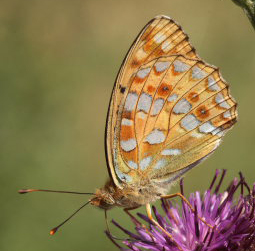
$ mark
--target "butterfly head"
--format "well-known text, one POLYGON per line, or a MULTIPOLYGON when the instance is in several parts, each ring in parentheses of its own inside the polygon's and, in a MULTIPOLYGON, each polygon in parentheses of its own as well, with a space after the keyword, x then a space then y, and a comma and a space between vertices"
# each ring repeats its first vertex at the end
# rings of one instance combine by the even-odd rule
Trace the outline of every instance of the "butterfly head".
POLYGON ((95 194, 90 201, 91 206, 92 205, 100 208, 106 210, 110 209, 115 206, 115 201, 112 195, 108 191, 103 188, 102 189, 98 189, 95 194))
POLYGON ((104 187, 96 190, 96 192, 92 198, 91 197, 90 204, 92 205, 100 208, 106 210, 110 209, 116 205, 116 201, 114 197, 116 196, 114 196, 116 193, 116 188, 114 185, 114 184, 111 179, 108 181, 107 181, 104 187))

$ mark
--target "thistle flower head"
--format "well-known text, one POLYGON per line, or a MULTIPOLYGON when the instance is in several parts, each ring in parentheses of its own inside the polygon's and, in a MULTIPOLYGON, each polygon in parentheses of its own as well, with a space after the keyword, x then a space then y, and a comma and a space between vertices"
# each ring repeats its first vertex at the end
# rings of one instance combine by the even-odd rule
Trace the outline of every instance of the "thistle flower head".
MULTIPOLYGON (((123 248, 116 242, 111 234, 107 233, 108 237, 123 251, 140 251, 144 250, 163 251, 214 251, 222 250, 231 251, 236 250, 240 251, 245 250, 255 250, 255 185, 250 189, 241 174, 239 179, 235 178, 224 192, 219 192, 225 175, 225 171, 223 171, 217 186, 216 183, 220 172, 217 170, 209 189, 205 191, 203 196, 198 192, 192 193, 189 197, 190 204, 196 209, 194 213, 184 201, 180 208, 169 200, 162 200, 162 206, 165 216, 161 215, 155 207, 153 207, 154 214, 157 221, 167 232, 171 234, 172 239, 151 223, 148 217, 138 212, 138 216, 148 224, 147 228, 140 222, 133 217, 136 233, 133 233, 120 226, 116 221, 112 222, 128 236, 123 242, 127 248, 123 248), (203 223, 200 218, 203 218, 208 224, 203 223), (214 227, 210 229, 209 224, 214 227)), ((181 190, 183 194, 183 183, 181 180, 181 190)))

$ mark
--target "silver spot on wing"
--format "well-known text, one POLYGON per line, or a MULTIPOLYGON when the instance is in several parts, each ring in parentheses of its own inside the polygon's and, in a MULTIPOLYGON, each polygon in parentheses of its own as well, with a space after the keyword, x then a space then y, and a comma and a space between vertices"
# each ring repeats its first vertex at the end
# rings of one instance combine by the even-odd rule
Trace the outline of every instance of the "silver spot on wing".
POLYGON ((137 163, 136 163, 133 161, 128 161, 128 163, 127 163, 130 168, 137 169, 138 167, 137 163))
POLYGON ((161 159, 158 161, 157 162, 154 167, 154 169, 160 169, 166 166, 167 162, 165 159, 161 159))
POLYGON ((168 61, 164 62, 159 62, 155 63, 155 67, 157 72, 163 72, 164 71, 169 67, 170 63, 171 62, 166 62, 168 61))
POLYGON ((151 114, 153 116, 159 114, 159 112, 160 112, 162 108, 164 103, 164 99, 160 98, 158 99, 154 101, 156 102, 154 102, 151 114))
POLYGON ((161 155, 166 156, 173 156, 180 155, 181 154, 181 150, 179 149, 164 149, 161 153, 161 155))
POLYGON ((163 142, 164 142, 165 138, 165 134, 161 131, 158 129, 153 130, 147 137, 146 136, 145 142, 148 142, 150 144, 159 144, 163 142))
POLYGON ((146 77, 150 72, 151 68, 149 67, 147 68, 145 68, 138 71, 136 75, 138 75, 136 76, 142 79, 146 77))
POLYGON ((195 129, 195 128, 202 122, 198 120, 194 114, 190 114, 186 116, 181 120, 181 126, 188 131, 195 129))
POLYGON ((148 113, 149 110, 151 106, 152 102, 152 96, 146 93, 142 93, 139 99, 138 106, 138 110, 141 110, 147 113, 148 113))
POLYGON ((230 105, 226 102, 224 97, 222 93, 218 93, 215 98, 216 103, 220 105, 219 106, 226 109, 230 108, 230 105))
POLYGON ((129 175, 122 172, 116 167, 115 168, 116 173, 120 180, 124 181, 125 182, 130 183, 132 181, 132 177, 129 175))
POLYGON ((173 110, 174 113, 179 114, 184 114, 190 111, 192 107, 192 105, 184 98, 179 101, 177 103, 174 107, 173 110))
POLYGON ((177 94, 173 94, 169 96, 167 100, 167 101, 171 102, 175 101, 178 97, 178 95, 177 94))
POLYGON ((209 121, 206 122, 200 126, 199 127, 199 131, 202 133, 210 133, 216 129, 216 127, 209 121))
POLYGON ((195 79, 201 79, 205 77, 206 75, 206 73, 198 67, 196 65, 192 70, 192 78, 195 79))
POLYGON ((125 103, 125 107, 124 105, 125 110, 129 111, 133 111, 134 110, 138 99, 138 95, 135 93, 129 93, 127 96, 125 103))
POLYGON ((132 126, 133 124, 133 120, 128 120, 130 119, 123 118, 121 122, 121 125, 128 126, 132 126))
POLYGON ((129 139, 125 141, 123 140, 120 141, 120 145, 122 149, 126 152, 128 152, 134 150, 136 148, 137 144, 136 140, 133 138, 131 139, 129 139))
POLYGON ((179 73, 187 71, 189 68, 189 66, 188 65, 184 63, 179 60, 175 60, 173 63, 174 67, 174 70, 177 72, 181 72, 179 73))
POLYGON ((212 91, 220 91, 220 87, 219 86, 214 79, 213 76, 209 76, 208 79, 208 89, 212 91))
POLYGON ((150 164, 151 163, 152 157, 148 156, 150 157, 147 157, 141 160, 140 162, 140 166, 141 170, 145 170, 150 164))

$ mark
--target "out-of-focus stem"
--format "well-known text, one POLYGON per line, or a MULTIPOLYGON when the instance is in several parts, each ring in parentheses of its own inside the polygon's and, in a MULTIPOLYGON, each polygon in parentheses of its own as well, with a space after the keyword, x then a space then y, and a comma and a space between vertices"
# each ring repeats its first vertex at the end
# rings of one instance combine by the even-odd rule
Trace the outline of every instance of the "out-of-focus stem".
POLYGON ((243 8, 244 11, 248 17, 250 21, 253 26, 254 30, 255 28, 255 0, 232 0, 233 2, 242 8, 243 8))

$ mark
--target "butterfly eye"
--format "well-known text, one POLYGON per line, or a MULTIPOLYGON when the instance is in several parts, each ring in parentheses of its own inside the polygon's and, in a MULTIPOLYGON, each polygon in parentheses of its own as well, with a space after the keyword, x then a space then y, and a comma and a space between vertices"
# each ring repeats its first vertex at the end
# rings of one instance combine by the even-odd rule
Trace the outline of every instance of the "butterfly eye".
POLYGON ((105 196, 103 199, 102 203, 106 205, 106 206, 110 205, 114 205, 115 204, 115 200, 110 196, 105 196))

